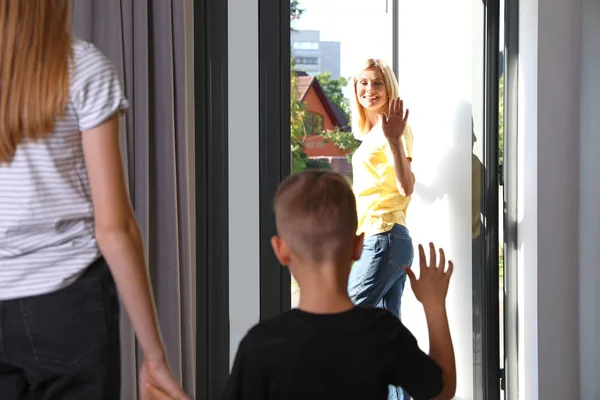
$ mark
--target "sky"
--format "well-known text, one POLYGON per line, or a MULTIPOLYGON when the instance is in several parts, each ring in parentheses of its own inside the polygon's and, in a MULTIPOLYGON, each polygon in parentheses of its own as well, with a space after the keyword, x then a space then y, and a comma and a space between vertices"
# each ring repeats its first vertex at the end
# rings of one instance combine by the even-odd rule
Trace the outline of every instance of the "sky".
MULTIPOLYGON (((348 78, 356 73, 362 61, 367 58, 381 58, 392 64, 392 15, 386 10, 388 1, 391 7, 392 0, 300 0, 300 7, 304 12, 298 21, 293 22, 292 27, 299 30, 319 30, 321 41, 339 41, 341 49, 341 76, 348 78)), ((500 21, 503 21, 503 12, 504 1, 500 1, 500 21)), ((500 23, 500 42, 502 47, 503 37, 503 24, 500 23)), ((347 97, 349 93, 348 87, 344 92, 347 97)))
POLYGON ((299 30, 319 30, 321 41, 339 41, 341 54, 341 76, 348 78, 353 75, 360 66, 362 60, 368 58, 382 58, 391 63, 392 51, 392 21, 391 14, 386 12, 386 0, 300 0, 300 8, 305 10, 299 20, 294 22, 292 27, 299 30))

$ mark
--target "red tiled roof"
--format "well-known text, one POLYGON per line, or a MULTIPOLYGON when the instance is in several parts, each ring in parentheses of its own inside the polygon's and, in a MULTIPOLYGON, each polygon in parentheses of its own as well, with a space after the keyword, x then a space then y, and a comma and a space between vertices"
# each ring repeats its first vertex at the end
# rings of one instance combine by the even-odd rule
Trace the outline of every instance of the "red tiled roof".
POLYGON ((316 77, 312 76, 298 76, 298 99, 299 101, 303 101, 313 83, 316 77))
POLYGON ((316 92, 322 103, 329 115, 335 126, 337 126, 345 130, 348 128, 348 122, 346 118, 343 114, 331 100, 327 96, 319 83, 318 79, 315 76, 303 75, 297 74, 298 84, 298 100, 303 102, 310 88, 314 86, 316 92))

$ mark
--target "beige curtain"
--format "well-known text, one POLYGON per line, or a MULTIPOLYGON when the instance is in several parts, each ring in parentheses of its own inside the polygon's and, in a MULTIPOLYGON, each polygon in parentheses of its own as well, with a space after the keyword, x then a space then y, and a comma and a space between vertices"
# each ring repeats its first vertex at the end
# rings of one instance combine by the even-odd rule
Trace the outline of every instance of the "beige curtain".
MULTIPOLYGON (((119 71, 131 106, 124 120, 122 140, 131 196, 143 234, 161 327, 171 366, 189 394, 195 393, 195 312, 194 274, 195 258, 194 194, 193 123, 192 116, 193 86, 190 82, 191 76, 193 29, 190 25, 193 3, 187 0, 73 0, 74 31, 79 38, 92 42, 110 58, 119 71)), ((141 356, 126 314, 122 311, 122 353, 123 379, 122 400, 137 399, 136 377, 141 356)))

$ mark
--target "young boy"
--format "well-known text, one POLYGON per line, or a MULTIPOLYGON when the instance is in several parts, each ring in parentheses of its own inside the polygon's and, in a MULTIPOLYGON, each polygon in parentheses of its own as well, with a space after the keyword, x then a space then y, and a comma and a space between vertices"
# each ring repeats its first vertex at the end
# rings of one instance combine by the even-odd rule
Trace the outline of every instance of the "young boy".
MULTIPOLYGON (((424 307, 429 330, 430 356, 421 351, 414 337, 395 316, 383 309, 355 307, 348 296, 347 283, 352 263, 361 256, 363 236, 356 236, 357 220, 355 197, 345 178, 331 171, 309 170, 290 176, 280 186, 274 201, 278 236, 272 238, 272 247, 281 264, 289 267, 301 290, 300 307, 254 326, 240 343, 232 371, 223 394, 223 400, 331 400, 335 399, 386 400, 388 395, 388 385, 400 386, 415 399, 452 399, 456 385, 455 361, 445 308, 445 299, 452 270, 451 261, 446 271, 443 249, 437 266, 435 247, 430 243, 430 258, 428 266, 423 247, 419 245, 420 275, 418 281, 412 271, 407 270, 413 291, 424 307)), ((155 399, 162 399, 157 392, 155 399)))

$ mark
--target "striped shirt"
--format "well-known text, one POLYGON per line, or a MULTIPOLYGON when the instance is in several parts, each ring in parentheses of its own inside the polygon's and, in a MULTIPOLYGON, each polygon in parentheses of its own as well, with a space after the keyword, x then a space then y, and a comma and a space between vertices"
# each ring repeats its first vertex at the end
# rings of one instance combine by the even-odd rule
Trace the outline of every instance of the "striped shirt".
POLYGON ((89 184, 82 147, 82 132, 98 126, 119 111, 128 107, 116 69, 104 55, 90 43, 74 39, 73 46, 73 62, 70 66, 70 92, 65 118, 56 121, 54 132, 41 141, 29 141, 19 145, 12 163, 0 165, 0 301, 49 293, 64 288, 76 280, 92 262, 100 256, 94 233, 94 216, 89 184))

